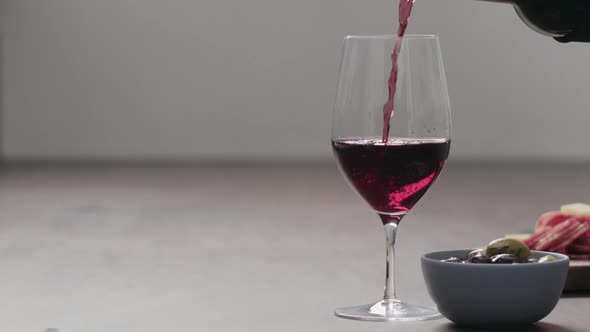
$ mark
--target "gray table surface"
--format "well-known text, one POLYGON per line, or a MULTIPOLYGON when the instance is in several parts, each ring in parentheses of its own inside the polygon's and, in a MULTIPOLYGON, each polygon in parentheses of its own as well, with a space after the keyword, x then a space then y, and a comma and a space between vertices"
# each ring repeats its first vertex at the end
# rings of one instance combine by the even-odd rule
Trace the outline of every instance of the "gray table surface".
MULTIPOLYGON (((382 294, 384 271, 384 241, 379 220, 345 183, 333 165, 300 165, 225 165, 7 166, 0 171, 0 331, 44 331, 50 327, 66 331, 324 331, 436 331, 472 331, 457 328, 445 319, 428 322, 390 324, 355 322, 333 317, 334 307, 377 301, 382 294)), ((561 202, 590 201, 590 166, 527 165, 515 166, 449 165, 437 183, 402 223, 398 240, 398 297, 417 304, 432 304, 425 290, 419 264, 420 254, 429 251, 477 246, 506 233, 530 230, 540 213, 557 208, 561 202)), ((590 295, 564 296, 553 313, 540 323, 523 331, 590 331, 590 295)))

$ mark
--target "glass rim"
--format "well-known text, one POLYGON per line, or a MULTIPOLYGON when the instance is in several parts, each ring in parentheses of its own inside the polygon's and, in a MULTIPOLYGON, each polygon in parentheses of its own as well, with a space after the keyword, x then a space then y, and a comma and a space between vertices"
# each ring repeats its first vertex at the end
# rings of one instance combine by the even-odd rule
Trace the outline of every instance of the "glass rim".
MULTIPOLYGON (((373 39, 377 40, 390 39, 394 39, 398 37, 397 35, 393 34, 379 34, 375 35, 349 35, 345 36, 344 40, 355 39, 373 39)), ((404 34, 404 39, 438 39, 438 36, 433 34, 406 34, 405 36, 404 34)))

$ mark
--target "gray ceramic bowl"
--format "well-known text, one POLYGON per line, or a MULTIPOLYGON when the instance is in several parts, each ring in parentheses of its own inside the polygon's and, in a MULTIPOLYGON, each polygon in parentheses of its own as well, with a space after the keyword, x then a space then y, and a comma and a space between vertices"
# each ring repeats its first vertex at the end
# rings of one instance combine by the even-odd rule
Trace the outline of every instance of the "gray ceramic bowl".
POLYGON ((532 251, 532 257, 537 258, 550 254, 555 257, 556 261, 545 263, 513 264, 467 264, 443 262, 440 260, 452 257, 466 257, 471 250, 452 250, 425 254, 421 259, 423 274, 429 293, 443 316, 460 325, 479 327, 511 327, 533 323, 547 316, 555 307, 563 290, 569 266, 569 259, 566 255, 536 251, 532 251))

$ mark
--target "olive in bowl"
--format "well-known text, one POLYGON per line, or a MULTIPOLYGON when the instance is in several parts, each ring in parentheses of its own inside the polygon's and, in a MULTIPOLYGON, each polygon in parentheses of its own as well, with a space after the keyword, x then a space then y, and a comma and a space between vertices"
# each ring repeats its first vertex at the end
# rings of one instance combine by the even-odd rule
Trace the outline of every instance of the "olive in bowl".
POLYGON ((513 327, 530 324, 540 320, 549 314, 557 304, 564 287, 569 265, 569 258, 562 254, 534 251, 528 255, 528 260, 534 261, 549 255, 554 260, 542 263, 482 264, 456 263, 445 261, 451 257, 467 259, 472 249, 433 252, 425 254, 421 260, 423 274, 428 291, 442 315, 459 325, 477 327, 513 327))
POLYGON ((465 258, 459 257, 450 257, 442 260, 442 261, 452 263, 465 263, 488 264, 512 264, 535 263, 545 263, 555 260, 554 256, 548 255, 544 256, 538 259, 534 258, 531 258, 531 252, 528 246, 524 243, 515 239, 501 238, 491 242, 485 247, 471 251, 465 258))

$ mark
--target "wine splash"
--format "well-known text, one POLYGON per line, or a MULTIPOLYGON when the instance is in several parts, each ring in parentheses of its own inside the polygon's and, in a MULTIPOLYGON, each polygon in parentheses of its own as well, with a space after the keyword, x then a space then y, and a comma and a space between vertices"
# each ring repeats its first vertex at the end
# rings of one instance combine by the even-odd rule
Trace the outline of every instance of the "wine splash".
POLYGON ((383 105, 383 130, 382 143, 387 144, 389 135, 390 125, 390 121, 394 112, 394 100, 396 89, 398 70, 398 60, 404 35, 406 30, 415 0, 400 0, 399 5, 399 23, 397 37, 391 57, 392 63, 392 67, 388 83, 389 94, 387 102, 383 105))

